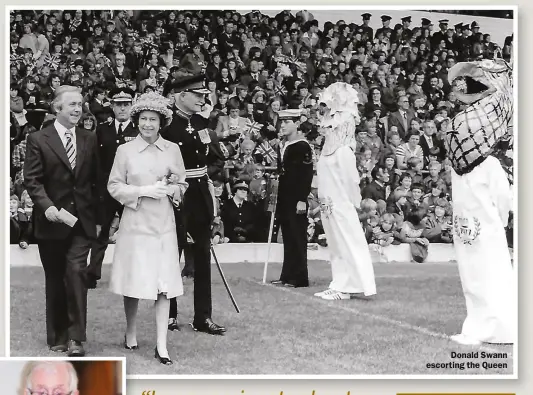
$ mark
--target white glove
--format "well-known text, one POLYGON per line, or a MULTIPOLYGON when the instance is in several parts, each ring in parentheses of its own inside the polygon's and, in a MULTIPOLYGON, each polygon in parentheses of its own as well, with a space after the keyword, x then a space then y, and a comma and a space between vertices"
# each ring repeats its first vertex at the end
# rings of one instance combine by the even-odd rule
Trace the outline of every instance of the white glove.
POLYGON ((155 199, 159 199, 163 198, 167 196, 167 191, 168 187, 164 185, 160 184, 155 184, 157 185, 151 185, 143 186, 139 187, 139 194, 140 198, 142 196, 151 198, 155 199))

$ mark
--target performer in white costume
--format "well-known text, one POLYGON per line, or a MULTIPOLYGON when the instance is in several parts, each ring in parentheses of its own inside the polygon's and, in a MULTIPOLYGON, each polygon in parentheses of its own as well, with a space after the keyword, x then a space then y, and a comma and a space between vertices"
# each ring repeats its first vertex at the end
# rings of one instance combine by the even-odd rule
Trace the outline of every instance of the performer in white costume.
POLYGON ((512 209, 512 194, 507 176, 498 159, 490 155, 499 141, 508 137, 513 114, 512 71, 505 62, 485 60, 458 64, 449 70, 449 81, 453 82, 459 100, 469 105, 465 110, 457 114, 451 122, 446 141, 448 154, 453 166, 452 179, 454 243, 462 286, 466 301, 467 315, 460 334, 452 336, 452 340, 465 345, 477 345, 482 342, 493 343, 514 343, 517 325, 517 284, 504 229, 508 222, 509 213, 512 209), (468 77, 484 84, 489 89, 479 92, 469 93, 464 77, 468 77))
POLYGON ((322 107, 322 115, 320 121, 320 129, 325 138, 325 143, 317 167, 318 193, 321 205, 322 221, 329 248, 332 272, 332 281, 328 290, 314 294, 324 299, 331 300, 350 299, 351 294, 362 293, 367 296, 376 294, 376 288, 373 267, 368 245, 356 209, 360 207, 361 198, 355 153, 355 129, 360 120, 357 106, 358 102, 358 94, 350 85, 343 83, 333 83, 322 93, 319 100, 322 107))

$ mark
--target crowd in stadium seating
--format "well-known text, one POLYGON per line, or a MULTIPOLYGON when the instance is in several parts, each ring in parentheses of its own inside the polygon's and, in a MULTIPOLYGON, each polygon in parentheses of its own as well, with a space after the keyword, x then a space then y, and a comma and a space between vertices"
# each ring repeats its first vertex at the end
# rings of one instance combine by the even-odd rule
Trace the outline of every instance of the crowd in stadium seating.
MULTIPOLYGON (((478 23, 450 25, 448 21, 413 20, 408 14, 399 21, 392 21, 390 16, 348 11, 344 20, 319 23, 310 11, 281 11, 272 17, 256 11, 245 14, 234 11, 94 11, 88 10, 58 11, 11 11, 10 19, 11 199, 11 242, 25 249, 32 238, 31 226, 32 202, 24 188, 22 171, 25 155, 26 136, 54 119, 50 106, 56 87, 67 84, 79 87, 84 97, 84 114, 78 126, 92 131, 114 118, 107 93, 115 87, 128 87, 138 94, 154 90, 172 99, 171 81, 181 76, 205 73, 210 92, 204 115, 221 141, 220 147, 226 159, 224 172, 214 171, 209 175, 215 182, 221 216, 215 220, 213 235, 217 242, 265 242, 269 236, 271 176, 276 173, 279 122, 277 112, 286 108, 302 108, 301 128, 319 158, 322 139, 317 126, 317 97, 330 83, 342 81, 350 84, 359 92, 361 123, 356 130, 358 145, 358 169, 362 191, 361 218, 369 243, 385 246, 392 243, 409 242, 421 246, 412 256, 423 257, 428 242, 452 242, 450 166, 446 159, 444 137, 449 120, 463 108, 447 78, 447 71, 457 62, 496 57, 511 61, 513 46, 512 34, 502 43, 493 43, 489 34, 483 34, 478 23), (224 201, 234 194, 230 187, 236 180, 245 180, 249 188, 245 199, 249 207, 247 227, 233 228, 231 215, 224 210, 224 201), (369 25, 370 18, 381 18, 383 27, 374 31, 369 25)), ((320 222, 320 204, 314 187, 309 199, 309 242, 327 245, 320 222)), ((508 144, 501 149, 501 158, 512 176, 508 144)))

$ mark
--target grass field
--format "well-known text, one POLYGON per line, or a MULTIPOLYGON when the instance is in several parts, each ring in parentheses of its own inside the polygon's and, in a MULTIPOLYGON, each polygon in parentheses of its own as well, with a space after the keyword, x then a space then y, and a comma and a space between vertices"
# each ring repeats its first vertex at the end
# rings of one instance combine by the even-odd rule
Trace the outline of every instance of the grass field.
MULTIPOLYGON (((213 320, 228 327, 227 336, 217 337, 194 332, 186 324, 181 332, 169 332, 169 350, 175 363, 171 367, 160 365, 154 358, 155 335, 153 303, 146 301, 140 303, 138 337, 139 351, 127 351, 122 348, 125 321, 121 298, 107 291, 109 266, 104 267, 103 280, 97 289, 89 292, 87 356, 127 356, 127 374, 347 374, 351 375, 374 374, 513 374, 512 346, 488 345, 478 348, 460 346, 449 340, 448 336, 459 332, 466 313, 456 264, 383 264, 375 266, 378 295, 372 299, 356 299, 341 301, 326 301, 312 296, 316 292, 326 288, 330 280, 330 268, 326 262, 309 262, 311 284, 309 288, 290 289, 261 284, 262 264, 225 264, 224 271, 241 310, 240 314, 235 313, 217 270, 213 265, 213 320), (507 358, 492 359, 486 358, 452 359, 452 352, 477 351, 507 353, 507 358), (427 369, 427 363, 458 363, 465 362, 465 367, 427 369), (466 362, 507 364, 501 368, 466 368, 466 362)), ((40 267, 11 268, 11 356, 56 356, 46 348, 44 304, 44 275, 40 267)), ((179 299, 181 324, 192 320, 192 282, 185 282, 185 296, 179 299)), ((269 267, 269 280, 277 278, 281 268, 278 263, 269 267)))

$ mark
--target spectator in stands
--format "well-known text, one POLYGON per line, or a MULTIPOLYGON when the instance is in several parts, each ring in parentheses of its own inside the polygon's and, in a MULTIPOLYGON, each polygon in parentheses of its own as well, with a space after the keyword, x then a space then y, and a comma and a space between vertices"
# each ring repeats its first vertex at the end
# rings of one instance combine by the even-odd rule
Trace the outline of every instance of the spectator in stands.
POLYGON ((407 142, 402 144, 397 147, 396 151, 397 163, 397 167, 401 170, 405 170, 409 168, 407 164, 410 158, 415 157, 423 161, 423 153, 422 149, 419 144, 420 138, 420 134, 417 132, 410 132, 406 137, 407 142))
POLYGON ((243 243, 253 241, 255 228, 254 224, 255 220, 255 215, 253 204, 247 200, 249 189, 248 184, 243 181, 238 181, 232 186, 233 198, 226 202, 223 207, 221 217, 224 227, 225 236, 228 237, 230 242, 235 243, 243 243))
POLYGON ((375 201, 381 200, 386 201, 387 199, 387 189, 389 181, 389 170, 384 167, 380 166, 375 166, 372 170, 371 175, 372 181, 366 186, 362 190, 361 195, 363 199, 371 199, 375 201))
POLYGON ((426 217, 427 210, 423 207, 419 207, 412 210, 405 218, 400 231, 400 241, 410 244, 412 259, 418 263, 422 263, 427 258, 428 252, 429 240, 422 236, 426 228, 422 220, 426 217))
POLYGON ((425 227, 425 231, 423 233, 423 237, 427 238, 430 242, 441 243, 452 243, 453 240, 452 233, 453 226, 451 217, 448 215, 450 204, 445 198, 439 198, 436 203, 433 213, 430 213, 424 218, 423 223, 425 227))

